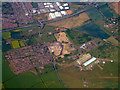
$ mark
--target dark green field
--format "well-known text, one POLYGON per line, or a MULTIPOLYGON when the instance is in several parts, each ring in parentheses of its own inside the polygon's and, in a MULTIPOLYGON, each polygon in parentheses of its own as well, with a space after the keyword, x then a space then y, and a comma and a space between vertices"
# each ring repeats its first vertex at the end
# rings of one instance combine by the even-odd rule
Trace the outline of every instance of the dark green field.
POLYGON ((81 31, 85 31, 89 33, 94 37, 101 38, 101 39, 105 39, 109 37, 109 35, 105 32, 98 26, 93 22, 89 23, 80 27, 74 28, 81 31))
POLYGON ((66 33, 67 35, 75 45, 82 45, 82 44, 91 40, 95 38, 96 37, 94 37, 88 33, 84 32, 81 30, 82 32, 77 31, 73 30, 67 30, 66 33))

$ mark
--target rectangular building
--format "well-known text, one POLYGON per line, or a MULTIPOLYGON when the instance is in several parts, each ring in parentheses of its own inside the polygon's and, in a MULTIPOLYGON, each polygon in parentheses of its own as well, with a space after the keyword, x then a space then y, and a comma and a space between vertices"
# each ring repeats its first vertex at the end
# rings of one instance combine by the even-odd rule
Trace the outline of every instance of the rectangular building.
POLYGON ((94 57, 92 58, 86 62, 82 64, 85 66, 86 66, 95 61, 97 59, 94 57))

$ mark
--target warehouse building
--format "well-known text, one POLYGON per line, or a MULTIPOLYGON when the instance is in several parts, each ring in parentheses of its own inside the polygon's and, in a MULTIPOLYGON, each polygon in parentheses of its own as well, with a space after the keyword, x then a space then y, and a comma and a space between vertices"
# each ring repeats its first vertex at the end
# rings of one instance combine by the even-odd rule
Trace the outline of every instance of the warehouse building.
POLYGON ((96 60, 96 59, 97 58, 93 57, 92 58, 87 61, 88 62, 83 63, 84 66, 87 66, 96 60))

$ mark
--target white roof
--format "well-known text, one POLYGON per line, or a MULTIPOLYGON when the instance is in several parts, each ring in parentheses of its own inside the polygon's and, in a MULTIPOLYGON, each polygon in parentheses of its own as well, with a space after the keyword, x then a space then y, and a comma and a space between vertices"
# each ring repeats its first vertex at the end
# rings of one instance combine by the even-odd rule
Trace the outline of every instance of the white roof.
POLYGON ((46 6, 44 7, 48 7, 50 6, 46 6))
POLYGON ((97 59, 94 57, 92 58, 83 64, 85 66, 89 65, 91 63, 97 59))
POLYGON ((68 3, 64 3, 66 4, 63 4, 63 6, 68 6, 68 3))
POLYGON ((55 3, 59 6, 60 6, 60 3, 58 2, 55 3))
POLYGON ((49 6, 52 8, 55 6, 51 5, 49 6))
POLYGON ((46 3, 49 4, 53 4, 51 3, 46 3))
POLYGON ((67 15, 66 11, 61 11, 61 14, 66 15, 67 15))
POLYGON ((59 6, 60 9, 63 9, 63 6, 59 6))
POLYGON ((56 10, 54 9, 50 9, 51 12, 54 12, 56 10))
POLYGON ((65 7, 65 9, 69 9, 69 7, 65 7))
POLYGON ((55 16, 58 17, 62 17, 62 16, 60 12, 55 12, 55 16))
POLYGON ((56 18, 56 17, 54 13, 49 13, 49 17, 53 19, 56 18))
POLYGON ((47 3, 44 3, 45 6, 47 3))
POLYGON ((35 11, 37 10, 33 9, 33 13, 37 12, 35 11))

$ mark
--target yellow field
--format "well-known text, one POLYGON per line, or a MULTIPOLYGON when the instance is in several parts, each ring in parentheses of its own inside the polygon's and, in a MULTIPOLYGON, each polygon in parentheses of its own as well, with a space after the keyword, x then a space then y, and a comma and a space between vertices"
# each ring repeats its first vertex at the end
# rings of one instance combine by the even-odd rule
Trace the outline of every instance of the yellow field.
POLYGON ((12 43, 11 43, 13 48, 16 49, 16 48, 20 48, 19 43, 17 40, 16 41, 12 41, 12 43))
POLYGON ((112 36, 107 39, 107 40, 114 44, 114 45, 118 46, 118 41, 112 36))
POLYGON ((24 41, 19 41, 21 47, 24 47, 26 45, 22 42, 24 41))
POLYGON ((14 32, 18 32, 22 30, 20 29, 16 29, 18 30, 13 30, 14 32))
POLYGON ((67 38, 69 37, 67 37, 65 32, 59 32, 61 33, 54 34, 56 39, 58 40, 56 41, 60 41, 58 42, 62 43, 63 47, 63 49, 62 53, 61 58, 64 58, 65 53, 66 54, 71 54, 69 53, 77 49, 75 49, 75 48, 70 46, 71 43, 72 45, 72 42, 67 38))
POLYGON ((83 14, 79 14, 79 16, 73 17, 68 18, 57 22, 51 23, 48 25, 61 27, 72 29, 70 28, 73 28, 83 25, 83 22, 89 19, 88 15, 85 13, 81 13, 83 14))

